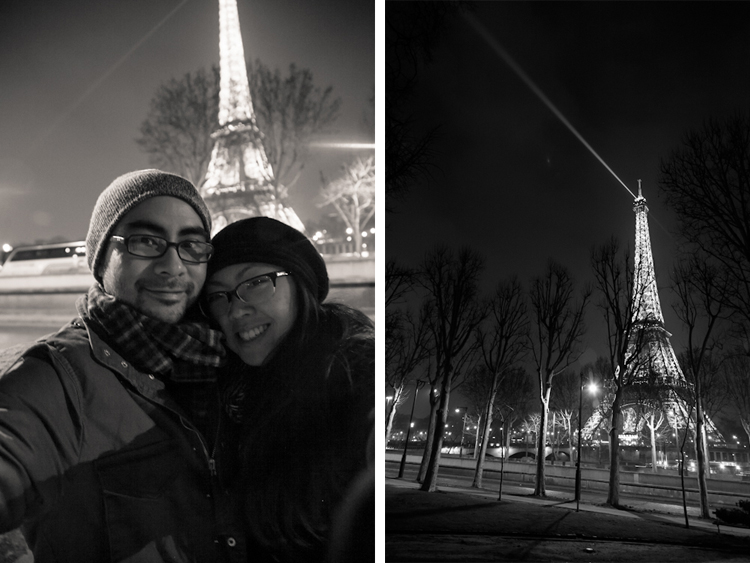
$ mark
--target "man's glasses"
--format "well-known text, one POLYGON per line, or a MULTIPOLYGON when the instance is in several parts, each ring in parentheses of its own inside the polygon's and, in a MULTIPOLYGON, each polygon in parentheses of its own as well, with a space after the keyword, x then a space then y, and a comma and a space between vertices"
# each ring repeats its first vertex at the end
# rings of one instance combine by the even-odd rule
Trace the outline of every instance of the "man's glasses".
POLYGON ((146 258, 157 258, 163 256, 170 247, 175 247, 181 260, 190 263, 204 263, 208 262, 213 252, 213 246, 207 242, 188 240, 175 243, 158 236, 134 234, 128 237, 113 235, 111 239, 125 244, 128 252, 135 256, 146 258))
POLYGON ((285 271, 269 272, 241 282, 234 290, 208 293, 201 302, 201 308, 206 315, 215 318, 225 315, 229 312, 232 297, 235 296, 244 303, 251 305, 261 304, 272 299, 275 293, 277 277, 290 276, 290 273, 285 271))

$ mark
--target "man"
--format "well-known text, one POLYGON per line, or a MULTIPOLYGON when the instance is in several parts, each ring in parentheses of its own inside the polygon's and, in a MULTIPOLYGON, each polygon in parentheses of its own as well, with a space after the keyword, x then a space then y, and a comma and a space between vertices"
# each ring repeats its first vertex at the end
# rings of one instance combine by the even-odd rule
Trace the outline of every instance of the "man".
POLYGON ((224 438, 214 372, 224 354, 219 334, 202 324, 182 321, 202 288, 212 247, 207 241, 211 228, 209 213, 194 186, 181 177, 155 170, 142 170, 119 177, 100 195, 93 212, 86 240, 88 261, 97 283, 77 303, 79 317, 45 341, 32 345, 0 380, 0 525, 3 532, 21 526, 38 563, 49 561, 244 561, 244 543, 227 488, 226 473, 231 461, 221 448, 224 438))

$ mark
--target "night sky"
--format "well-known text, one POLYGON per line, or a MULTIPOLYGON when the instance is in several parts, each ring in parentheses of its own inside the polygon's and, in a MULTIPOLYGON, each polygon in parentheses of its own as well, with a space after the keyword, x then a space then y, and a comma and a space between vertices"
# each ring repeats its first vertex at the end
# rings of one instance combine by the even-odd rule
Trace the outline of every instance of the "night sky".
MULTIPOLYGON (((570 268, 579 285, 591 280, 590 249, 614 236, 633 249, 635 221, 631 195, 506 64, 465 16, 456 16, 449 22, 436 48, 432 63, 422 67, 410 110, 420 132, 438 126, 432 177, 414 186, 407 200, 387 217, 388 256, 407 266, 417 266, 429 249, 442 242, 455 249, 465 244, 487 257, 482 286, 488 293, 499 279, 515 273, 527 287, 531 277, 542 274, 550 257, 570 268)), ((674 333, 672 343, 679 354, 682 338, 668 289, 670 268, 678 249, 674 234, 675 218, 661 200, 657 185, 660 161, 679 147, 683 135, 712 117, 723 119, 736 110, 750 111, 750 4, 743 2, 477 2, 468 14, 512 57, 633 193, 641 179, 648 204, 652 247, 667 329, 674 333)), ((603 316, 590 306, 586 362, 605 354, 603 316)))
MULTIPOLYGON (((129 171, 151 166, 135 142, 152 97, 161 83, 219 62, 218 0, 2 0, 0 8, 0 243, 19 244, 59 236, 71 239, 84 238, 96 196, 117 176, 129 171)), ((373 131, 363 122, 366 113, 372 114, 370 102, 375 81, 375 21, 372 1, 237 0, 246 59, 260 58, 266 65, 286 72, 290 63, 311 69, 317 87, 333 86, 335 94, 343 99, 340 115, 326 141, 373 143, 373 131)), ((290 193, 292 206, 304 222, 321 214, 314 199, 320 187, 320 170, 334 178, 341 166, 363 152, 315 148, 307 161, 304 175, 290 193)))

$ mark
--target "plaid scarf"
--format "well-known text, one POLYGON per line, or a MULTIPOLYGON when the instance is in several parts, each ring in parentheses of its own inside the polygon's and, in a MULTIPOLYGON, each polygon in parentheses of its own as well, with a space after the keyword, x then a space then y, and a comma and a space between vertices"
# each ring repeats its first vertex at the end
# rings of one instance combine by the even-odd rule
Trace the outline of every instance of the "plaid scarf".
POLYGON ((170 324, 145 315, 127 304, 104 292, 100 284, 96 283, 77 301, 77 310, 81 316, 90 318, 101 326, 122 354, 140 370, 181 382, 195 382, 216 381, 215 368, 223 364, 226 352, 221 342, 222 336, 221 332, 210 329, 203 323, 190 323, 170 324))

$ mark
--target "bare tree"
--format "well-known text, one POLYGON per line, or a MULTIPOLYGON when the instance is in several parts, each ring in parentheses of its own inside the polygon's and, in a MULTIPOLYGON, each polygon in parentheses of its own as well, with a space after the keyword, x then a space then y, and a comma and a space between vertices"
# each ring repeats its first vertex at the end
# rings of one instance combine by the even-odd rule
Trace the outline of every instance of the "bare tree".
POLYGON ((687 329, 688 344, 684 356, 685 374, 692 385, 692 396, 696 414, 696 425, 695 432, 701 517, 710 518, 710 511, 707 482, 709 471, 708 460, 709 460, 704 406, 718 370, 712 368, 710 356, 716 345, 715 337, 719 324, 728 315, 724 306, 728 289, 727 281, 720 275, 720 271, 703 257, 693 255, 676 266, 673 276, 673 288, 678 300, 673 307, 677 315, 687 329))
POLYGON ((402 311, 400 317, 399 328, 389 339, 386 357, 386 382, 392 393, 393 399, 386 420, 386 445, 390 436, 397 406, 402 403, 406 387, 414 378, 414 371, 432 352, 431 335, 428 324, 431 312, 431 302, 427 301, 421 307, 418 318, 415 319, 410 311, 402 311))
POLYGON ((649 430, 649 435, 651 447, 652 468, 652 472, 657 472, 657 447, 656 434, 664 427, 667 422, 666 416, 665 416, 663 410, 651 408, 641 414, 643 418, 646 426, 649 430))
POLYGON ((427 292, 434 304, 434 341, 439 361, 437 365, 440 380, 439 403, 431 454, 427 467, 422 490, 430 492, 435 492, 445 423, 449 406, 450 393, 456 369, 456 360, 469 344, 477 325, 484 319, 484 313, 479 306, 478 285, 479 276, 483 268, 484 259, 468 248, 462 248, 455 257, 447 247, 440 246, 427 254, 421 269, 420 282, 427 292))
POLYGON ((619 471, 620 458, 619 437, 623 427, 623 413, 622 408, 626 390, 637 377, 643 360, 641 352, 647 334, 639 321, 640 312, 645 306, 644 288, 638 284, 640 263, 631 265, 628 251, 620 252, 619 242, 614 237, 607 243, 591 250, 591 262, 600 296, 599 308, 603 311, 607 329, 609 361, 614 393, 611 405, 611 420, 609 432, 610 454, 610 473, 608 497, 607 502, 613 506, 620 506, 619 495, 619 471))
POLYGON ((546 432, 550 395, 554 378, 580 356, 578 346, 585 329, 583 318, 586 306, 591 294, 590 289, 584 289, 579 302, 574 304, 574 283, 567 268, 550 260, 545 274, 532 280, 530 295, 533 324, 530 340, 538 377, 541 412, 540 428, 537 443, 537 466, 534 495, 546 497, 545 467, 546 432))
POLYGON ((535 402, 535 391, 532 377, 523 367, 514 367, 508 371, 501 380, 497 392, 497 399, 494 405, 493 419, 502 421, 505 431, 503 435, 505 452, 507 452, 510 444, 510 431, 518 421, 529 415, 529 409, 535 402))
MULTIPOLYGON (((278 70, 271 71, 258 60, 248 71, 252 99, 264 149, 274 173, 273 184, 279 198, 285 199, 287 189, 297 181, 311 137, 327 130, 337 117, 341 102, 340 98, 333 98, 331 86, 322 90, 314 86, 312 72, 290 65, 288 76, 282 76, 278 70)), ((135 141, 148 156, 151 164, 184 176, 200 187, 204 180, 214 143, 210 136, 219 129, 218 117, 220 81, 219 69, 214 65, 210 70, 200 69, 179 79, 171 79, 159 87, 153 98, 146 118, 140 128, 140 137, 135 141)))
POLYGON ((485 306, 489 313, 487 326, 478 325, 476 339, 480 349, 484 367, 487 371, 476 372, 477 377, 484 372, 485 377, 478 380, 484 384, 484 400, 478 404, 483 424, 483 435, 475 473, 473 487, 481 488, 484 463, 488 439, 490 435, 495 403, 502 378, 509 373, 514 364, 522 359, 527 350, 528 330, 527 308, 519 280, 514 276, 498 283, 492 297, 485 306))
MULTIPOLYGON (((443 359, 444 351, 434 346, 435 371, 434 378, 430 379, 432 391, 430 398, 430 404, 431 408, 429 434, 417 479, 421 483, 425 483, 428 470, 431 466, 435 448, 436 437, 439 432, 437 425, 439 420, 438 409, 442 407, 442 397, 444 393, 444 374, 439 367, 444 365, 443 359)), ((449 390, 449 395, 463 385, 468 375, 473 369, 477 360, 478 347, 475 340, 469 339, 464 347, 453 356, 453 374, 451 378, 449 390)), ((433 314, 430 318, 430 328, 432 341, 435 342, 440 338, 443 322, 438 314, 433 314)), ((446 406, 445 421, 448 416, 448 407, 446 406)))
MULTIPOLYGON (((541 419, 541 414, 537 412, 530 412, 522 423, 522 430, 528 438, 529 434, 532 437, 531 444, 536 445, 539 439, 541 419)), ((527 439, 526 444, 530 443, 527 439)))
POLYGON ((416 281, 416 273, 411 269, 401 266, 393 259, 388 259, 386 263, 386 308, 400 303, 409 291, 411 291, 416 281))
POLYGON ((550 396, 550 407, 557 415, 568 438, 569 460, 574 461, 574 446, 572 425, 574 416, 577 419, 580 390, 580 375, 574 371, 569 369, 559 374, 550 396))
POLYGON ((734 312, 748 322, 750 318, 750 115, 738 113, 723 122, 713 119, 708 120, 701 129, 689 131, 683 138, 681 147, 661 162, 660 189, 666 196, 666 202, 678 215, 680 233, 683 239, 717 261, 733 288, 725 297, 734 312))
POLYGON ((282 75, 279 69, 272 70, 257 59, 248 69, 248 74, 253 102, 259 128, 263 133, 263 146, 274 173, 274 181, 280 196, 285 196, 280 187, 288 188, 294 185, 299 177, 310 141, 315 135, 326 131, 337 118, 342 99, 333 96, 333 87, 329 86, 323 89, 316 87, 310 70, 291 64, 287 75, 282 75))
POLYGON ((342 176, 324 186, 321 192, 322 201, 319 206, 331 205, 351 233, 356 254, 362 255, 362 232, 375 213, 375 173, 374 156, 366 159, 357 158, 354 162, 342 167, 342 176))
POLYGON ((147 116, 140 127, 140 137, 135 140, 142 150, 148 154, 150 163, 154 166, 180 174, 197 186, 201 185, 204 181, 214 144, 211 135, 218 127, 219 83, 219 69, 214 65, 210 70, 200 69, 194 72, 188 72, 180 79, 170 79, 159 87, 151 101, 147 116))
POLYGON ((417 478, 418 482, 423 484, 433 449, 437 423, 437 413, 440 402, 440 393, 439 388, 440 384, 437 366, 442 362, 439 359, 439 351, 435 349, 435 355, 428 358, 425 374, 425 379, 430 387, 428 398, 430 409, 429 421, 423 453, 417 478))

